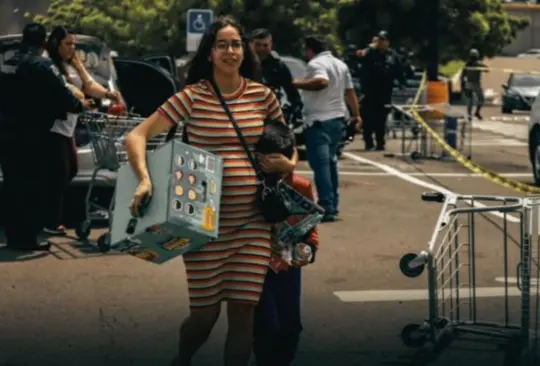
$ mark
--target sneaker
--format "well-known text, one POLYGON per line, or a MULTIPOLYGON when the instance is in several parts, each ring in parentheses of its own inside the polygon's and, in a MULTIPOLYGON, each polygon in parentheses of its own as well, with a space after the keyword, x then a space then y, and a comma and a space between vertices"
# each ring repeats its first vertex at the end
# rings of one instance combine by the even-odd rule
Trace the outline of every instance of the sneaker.
POLYGON ((322 219, 321 221, 322 223, 331 222, 335 222, 336 220, 336 216, 333 214, 325 214, 322 219))
POLYGON ((43 228, 43 231, 47 234, 54 236, 65 236, 67 235, 66 228, 62 225, 61 225, 54 229, 46 227, 43 228))

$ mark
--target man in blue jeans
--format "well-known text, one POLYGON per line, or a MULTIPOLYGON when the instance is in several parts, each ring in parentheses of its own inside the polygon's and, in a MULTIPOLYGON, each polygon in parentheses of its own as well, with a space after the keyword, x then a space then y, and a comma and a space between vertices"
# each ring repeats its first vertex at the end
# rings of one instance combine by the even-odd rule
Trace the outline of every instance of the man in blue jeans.
POLYGON ((361 127, 361 122, 358 103, 350 71, 345 63, 332 55, 327 49, 326 40, 321 36, 314 35, 305 38, 305 57, 309 60, 306 79, 292 82, 294 86, 305 91, 303 95, 304 103, 304 115, 307 129, 305 133, 308 163, 313 171, 320 204, 327 212, 322 222, 334 222, 339 212, 339 194, 338 151, 339 145, 345 133, 345 117, 348 103, 357 127, 361 127))

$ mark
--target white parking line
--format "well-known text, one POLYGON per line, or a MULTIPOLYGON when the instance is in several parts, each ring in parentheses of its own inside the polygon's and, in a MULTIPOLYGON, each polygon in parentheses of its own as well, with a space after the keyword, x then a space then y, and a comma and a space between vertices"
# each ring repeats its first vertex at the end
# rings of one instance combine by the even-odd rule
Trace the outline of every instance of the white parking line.
MULTIPOLYGON (((438 177, 461 178, 479 178, 483 177, 479 174, 473 173, 436 173, 426 172, 424 173, 415 172, 411 173, 406 173, 411 176, 424 177, 438 177)), ((365 177, 374 176, 372 177, 385 176, 394 177, 395 175, 390 173, 384 172, 374 172, 352 171, 339 171, 339 174, 345 176, 367 176, 365 177)), ((512 178, 516 178, 531 177, 533 173, 501 173, 497 175, 505 177, 512 178)), ((297 174, 313 175, 313 171, 303 170, 295 170, 297 174)))
MULTIPOLYGON (((411 290, 377 290, 355 291, 336 291, 332 293, 343 302, 349 303, 362 302, 387 302, 410 301, 429 300, 429 293, 427 289, 413 289, 411 290)), ((476 298, 489 298, 504 297, 506 292, 504 287, 476 287, 476 298)), ((512 297, 521 296, 521 292, 516 287, 508 287, 508 296, 512 297)), ((460 291, 459 295, 461 299, 466 299, 470 297, 468 289, 462 288, 460 291)), ((445 292, 445 296, 449 296, 450 292, 445 292)))
MULTIPOLYGON (((384 164, 364 158, 348 152, 344 152, 343 156, 356 161, 360 163, 367 164, 375 166, 384 171, 410 183, 435 191, 450 195, 455 193, 447 189, 440 186, 423 181, 408 174, 398 170, 385 164, 384 164)), ((490 214, 503 219, 506 217, 506 221, 514 223, 520 223, 519 219, 509 214, 505 215, 499 212, 490 212, 490 214)), ((480 203, 474 202, 474 207, 487 207, 480 203)))

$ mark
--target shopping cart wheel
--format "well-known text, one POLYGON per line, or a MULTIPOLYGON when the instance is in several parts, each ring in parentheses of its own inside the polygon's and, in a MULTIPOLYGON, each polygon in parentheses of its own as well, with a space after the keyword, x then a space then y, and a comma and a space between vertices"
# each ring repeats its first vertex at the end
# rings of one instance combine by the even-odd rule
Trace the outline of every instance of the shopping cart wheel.
POLYGON ((413 151, 412 153, 411 151, 410 158, 415 161, 420 159, 420 155, 421 156, 419 152, 417 151, 413 151))
POLYGON ((97 241, 97 245, 100 252, 108 252, 110 249, 110 235, 111 234, 107 233, 100 236, 97 241))
POLYGON ((401 338, 405 346, 412 348, 417 348, 422 347, 425 343, 427 339, 427 334, 421 330, 421 324, 410 324, 406 325, 403 329, 401 333, 401 338))
POLYGON ((419 276, 423 273, 424 269, 425 266, 423 265, 413 268, 409 267, 409 263, 415 259, 417 258, 417 254, 412 253, 408 253, 403 256, 400 261, 399 264, 400 269, 402 273, 406 276, 410 278, 414 278, 419 276))
POLYGON ((91 230, 91 221, 89 220, 84 220, 75 228, 75 232, 77 236, 80 240, 85 240, 89 237, 91 230))

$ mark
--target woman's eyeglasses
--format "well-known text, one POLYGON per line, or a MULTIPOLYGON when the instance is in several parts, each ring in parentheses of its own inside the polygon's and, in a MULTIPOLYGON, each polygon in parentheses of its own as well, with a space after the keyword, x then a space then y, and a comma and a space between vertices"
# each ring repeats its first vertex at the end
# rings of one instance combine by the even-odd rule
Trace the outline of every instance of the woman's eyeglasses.
POLYGON ((222 52, 226 51, 230 48, 234 51, 240 50, 243 46, 242 42, 240 41, 233 41, 229 42, 225 41, 219 41, 215 43, 214 48, 219 51, 223 51, 222 52))

